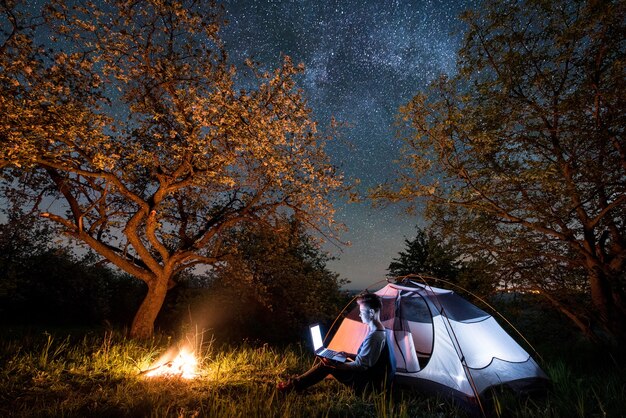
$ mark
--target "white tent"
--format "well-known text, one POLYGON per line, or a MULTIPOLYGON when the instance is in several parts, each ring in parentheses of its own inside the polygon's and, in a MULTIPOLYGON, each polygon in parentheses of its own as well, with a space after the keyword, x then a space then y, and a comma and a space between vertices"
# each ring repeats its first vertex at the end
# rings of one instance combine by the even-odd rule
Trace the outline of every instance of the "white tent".
MULTIPOLYGON (((430 392, 445 392, 473 403, 491 386, 504 385, 515 390, 531 389, 535 386, 544 386, 549 380, 531 356, 505 332, 492 316, 475 306, 452 291, 433 287, 411 281, 405 281, 401 284, 390 283, 375 293, 383 298, 382 322, 392 335, 396 364, 396 382, 410 384, 430 392)), ((369 329, 358 319, 358 306, 344 318, 329 344, 329 348, 354 354, 369 329)))

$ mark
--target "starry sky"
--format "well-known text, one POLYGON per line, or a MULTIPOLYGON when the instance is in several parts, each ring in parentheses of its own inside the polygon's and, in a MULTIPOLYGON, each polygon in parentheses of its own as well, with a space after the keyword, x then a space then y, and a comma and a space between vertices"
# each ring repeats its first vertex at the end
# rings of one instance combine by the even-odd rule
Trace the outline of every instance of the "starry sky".
MULTIPOLYGON (((453 74, 464 27, 458 16, 464 10, 477 7, 477 0, 245 0, 223 0, 228 25, 221 32, 233 63, 241 62, 249 56, 271 68, 278 66, 284 54, 290 56, 295 63, 305 63, 306 71, 299 82, 321 127, 328 126, 332 117, 349 125, 327 149, 334 163, 350 182, 360 179, 358 190, 363 193, 369 188, 394 177, 395 164, 401 144, 395 137, 393 124, 398 108, 441 73, 453 74)), ((388 265, 404 247, 404 240, 415 236, 415 226, 422 223, 419 215, 408 216, 397 206, 376 209, 368 202, 356 204, 336 198, 337 220, 347 225, 348 231, 341 236, 341 240, 351 242, 347 247, 327 246, 327 250, 336 258, 327 266, 351 282, 346 288, 362 289, 384 278, 388 265)))
MULTIPOLYGON (((465 27, 458 17, 462 11, 478 7, 479 0, 220 0, 228 23, 220 33, 234 65, 242 65, 245 58, 252 58, 271 70, 281 64, 283 55, 289 55, 295 63, 305 63, 306 71, 298 81, 306 96, 321 129, 328 126, 332 117, 349 126, 326 148, 334 164, 343 172, 348 183, 360 182, 356 190, 364 195, 369 188, 393 178, 401 143, 396 139, 393 124, 398 108, 440 74, 454 74, 457 53, 465 27)), ((336 258, 327 266, 349 282, 348 289, 362 289, 385 278, 386 270, 392 260, 405 246, 404 239, 415 237, 415 226, 423 222, 418 213, 410 217, 398 206, 375 209, 370 202, 349 203, 343 198, 334 198, 337 220, 349 229, 339 237, 350 246, 325 245, 325 249, 336 258)), ((27 4, 37 10, 40 0, 27 4)))

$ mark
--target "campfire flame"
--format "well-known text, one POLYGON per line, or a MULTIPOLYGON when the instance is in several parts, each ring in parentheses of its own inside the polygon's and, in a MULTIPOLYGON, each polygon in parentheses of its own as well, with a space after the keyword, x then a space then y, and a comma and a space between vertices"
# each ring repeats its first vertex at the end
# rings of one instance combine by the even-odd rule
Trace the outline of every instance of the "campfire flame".
POLYGON ((171 352, 163 356, 148 369, 142 372, 146 377, 179 377, 185 379, 194 379, 198 374, 198 362, 193 351, 188 348, 184 347, 179 350, 177 355, 173 359, 171 352))

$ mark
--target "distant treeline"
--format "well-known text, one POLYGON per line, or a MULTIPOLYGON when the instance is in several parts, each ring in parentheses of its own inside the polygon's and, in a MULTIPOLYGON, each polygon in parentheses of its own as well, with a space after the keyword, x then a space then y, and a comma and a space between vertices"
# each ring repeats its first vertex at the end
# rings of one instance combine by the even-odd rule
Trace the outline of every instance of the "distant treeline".
MULTIPOLYGON (((314 321, 329 323, 350 298, 341 289, 342 281, 325 267, 326 256, 318 251, 303 233, 296 233, 297 240, 277 240, 272 231, 241 230, 247 238, 239 237, 239 255, 229 263, 208 270, 203 275, 185 274, 177 276, 175 286, 169 293, 155 325, 162 331, 175 334, 188 330, 207 331, 219 340, 229 341, 244 340, 266 342, 287 342, 300 339, 307 323, 314 321)), ((55 234, 42 225, 29 220, 32 224, 12 222, 0 225, 0 321, 3 325, 73 327, 101 327, 128 328, 147 290, 145 284, 129 275, 114 269, 92 253, 79 255, 68 246, 54 241, 55 234)))

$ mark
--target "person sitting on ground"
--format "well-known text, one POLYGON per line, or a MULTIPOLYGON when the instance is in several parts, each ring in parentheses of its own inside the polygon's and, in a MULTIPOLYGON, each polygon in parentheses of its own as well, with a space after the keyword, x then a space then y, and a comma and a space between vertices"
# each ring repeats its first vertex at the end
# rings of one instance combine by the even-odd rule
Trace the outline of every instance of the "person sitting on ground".
POLYGON ((279 391, 288 391, 294 389, 300 392, 319 382, 330 375, 340 382, 353 388, 359 390, 365 387, 373 378, 367 370, 376 364, 386 344, 386 336, 385 329, 380 320, 380 313, 382 306, 382 301, 378 295, 371 293, 366 293, 356 298, 360 308, 360 315, 361 321, 369 326, 369 332, 362 342, 354 359, 349 359, 344 363, 337 362, 324 358, 305 373, 297 377, 284 382, 280 382, 277 387, 279 391))

